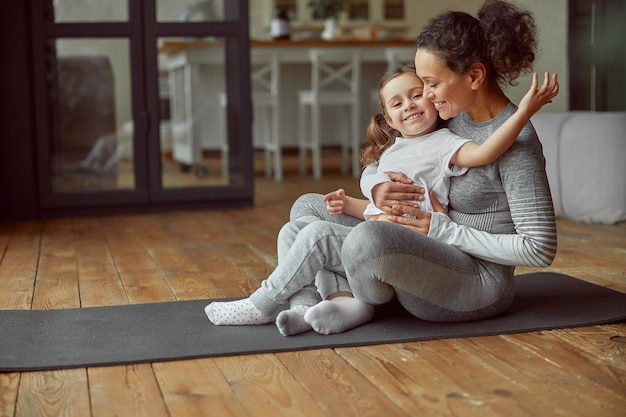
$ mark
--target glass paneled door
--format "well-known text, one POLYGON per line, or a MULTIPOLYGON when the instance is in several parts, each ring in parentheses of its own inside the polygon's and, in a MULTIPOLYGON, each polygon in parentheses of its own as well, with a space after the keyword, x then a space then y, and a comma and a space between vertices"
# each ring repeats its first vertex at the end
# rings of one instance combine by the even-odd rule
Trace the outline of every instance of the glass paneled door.
POLYGON ((33 23, 33 54, 38 136, 37 142, 39 191, 42 215, 162 209, 252 205, 253 175, 249 65, 248 1, 242 0, 32 0, 33 23))

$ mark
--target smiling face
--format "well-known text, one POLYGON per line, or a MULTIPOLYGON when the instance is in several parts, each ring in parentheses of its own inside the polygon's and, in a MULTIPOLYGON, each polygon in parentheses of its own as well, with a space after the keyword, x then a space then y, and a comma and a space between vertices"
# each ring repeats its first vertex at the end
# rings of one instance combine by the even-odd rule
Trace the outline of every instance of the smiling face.
POLYGON ((411 138, 421 136, 435 130, 437 122, 437 112, 431 102, 423 96, 423 84, 416 74, 411 72, 405 72, 388 81, 381 89, 380 94, 385 110, 385 118, 389 126, 399 131, 404 138, 411 138))
POLYGON ((471 106, 472 94, 472 77, 469 75, 458 74, 448 67, 433 53, 425 49, 419 48, 416 53, 415 60, 416 74, 424 81, 424 96, 432 101, 441 118, 445 120, 456 116, 471 106))

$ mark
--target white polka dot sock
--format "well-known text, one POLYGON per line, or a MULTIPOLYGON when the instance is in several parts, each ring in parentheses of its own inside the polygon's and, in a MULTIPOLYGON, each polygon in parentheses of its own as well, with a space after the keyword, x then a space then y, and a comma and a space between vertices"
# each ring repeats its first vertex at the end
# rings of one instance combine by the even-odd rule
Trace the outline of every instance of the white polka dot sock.
POLYGON ((351 329, 366 323, 372 319, 374 314, 374 307, 371 305, 352 297, 338 297, 331 300, 325 300, 308 309, 304 316, 305 321, 310 324, 317 333, 324 334, 329 334, 340 333, 351 329))
POLYGON ((216 325, 255 325, 271 323, 274 317, 266 316, 254 306, 249 298, 244 299, 228 302, 215 302, 211 303, 205 307, 205 312, 209 320, 216 325))
POLYGON ((304 305, 298 305, 286 310, 285 310, 278 314, 276 320, 276 324, 281 334, 285 336, 295 335, 301 333, 312 330, 312 327, 304 319, 305 312, 311 307, 304 305))

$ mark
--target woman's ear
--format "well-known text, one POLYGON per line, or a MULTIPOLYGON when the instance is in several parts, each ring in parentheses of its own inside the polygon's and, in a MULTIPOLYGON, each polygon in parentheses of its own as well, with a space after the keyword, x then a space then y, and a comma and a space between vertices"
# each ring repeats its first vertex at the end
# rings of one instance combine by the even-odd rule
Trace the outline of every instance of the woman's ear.
POLYGON ((485 80, 487 75, 487 71, 485 65, 482 63, 478 62, 473 64, 472 64, 468 72, 469 78, 470 76, 471 86, 472 90, 478 90, 485 80))

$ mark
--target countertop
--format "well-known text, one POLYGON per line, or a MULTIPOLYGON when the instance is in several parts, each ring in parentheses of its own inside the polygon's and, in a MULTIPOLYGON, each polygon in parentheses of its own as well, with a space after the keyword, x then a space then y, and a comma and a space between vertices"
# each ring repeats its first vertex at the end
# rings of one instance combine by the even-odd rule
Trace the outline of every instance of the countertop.
MULTIPOLYGON (((354 46, 363 47, 408 46, 415 46, 416 39, 370 39, 366 40, 358 39, 340 39, 329 41, 318 39, 303 39, 301 40, 251 40, 250 45, 254 47, 306 48, 315 47, 337 47, 354 46)), ((161 52, 172 54, 191 48, 200 48, 215 45, 220 45, 222 42, 201 40, 195 40, 191 41, 168 41, 163 43, 160 48, 161 52)))

